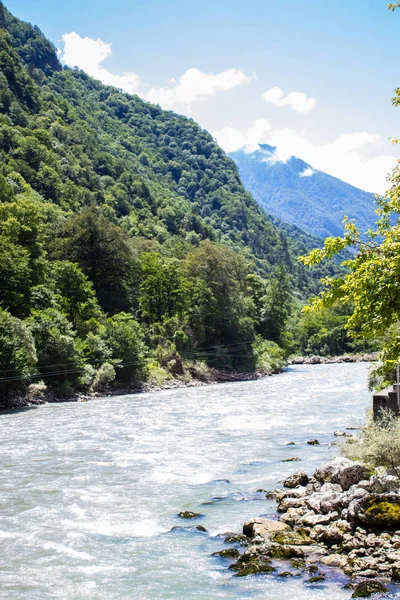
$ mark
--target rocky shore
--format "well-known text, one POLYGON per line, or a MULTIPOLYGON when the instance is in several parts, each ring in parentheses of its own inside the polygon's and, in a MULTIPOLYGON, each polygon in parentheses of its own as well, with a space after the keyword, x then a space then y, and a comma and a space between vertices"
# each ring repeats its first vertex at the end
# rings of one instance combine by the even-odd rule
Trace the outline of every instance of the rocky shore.
MULTIPOLYGON (((275 573, 281 577, 289 577, 302 574, 309 576, 308 583, 322 583, 325 579, 324 567, 340 568, 350 579, 345 587, 352 590, 352 597, 367 597, 374 593, 388 591, 387 584, 400 582, 400 480, 396 472, 382 469, 374 473, 363 464, 341 457, 336 458, 319 468, 310 476, 303 472, 296 472, 283 482, 284 488, 267 492, 267 498, 277 500, 277 520, 256 518, 243 524, 243 532, 235 540, 248 548, 241 554, 219 554, 235 561, 230 566, 237 576, 245 576, 257 573, 275 573), (275 561, 288 561, 283 570, 276 566, 275 561)), ((234 540, 231 534, 226 541, 234 540)))
POLYGON ((364 354, 353 354, 329 357, 316 355, 308 356, 300 356, 291 358, 288 362, 289 365, 300 365, 304 364, 308 365, 325 364, 347 363, 366 362, 374 362, 378 360, 378 353, 366 353, 364 354))

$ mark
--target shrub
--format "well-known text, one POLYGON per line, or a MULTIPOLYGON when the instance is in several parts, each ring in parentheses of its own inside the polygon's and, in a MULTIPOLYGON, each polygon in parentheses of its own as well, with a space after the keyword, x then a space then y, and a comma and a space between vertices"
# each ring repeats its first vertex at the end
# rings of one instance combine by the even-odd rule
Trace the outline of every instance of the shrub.
POLYGON ((116 375, 117 380, 127 381, 140 378, 144 373, 146 364, 145 359, 146 351, 146 347, 144 342, 142 329, 132 316, 126 313, 118 313, 107 320, 107 344, 111 348, 113 359, 121 361, 117 364, 116 375))
POLYGON ((371 421, 362 431, 361 437, 356 440, 350 438, 342 445, 342 453, 347 457, 364 463, 372 467, 384 466, 399 470, 398 477, 400 474, 400 420, 390 411, 382 411, 379 420, 375 422, 371 421))
POLYGON ((99 369, 96 372, 94 376, 92 386, 91 386, 93 391, 99 390, 103 389, 106 385, 114 380, 116 376, 116 372, 114 366, 109 363, 103 363, 99 369))
POLYGON ((280 371, 285 363, 285 353, 283 349, 274 342, 269 340, 264 340, 261 336, 257 336, 254 346, 255 366, 258 369, 269 372, 280 371))
POLYGON ((36 372, 35 367, 37 361, 37 357, 33 338, 29 330, 23 322, 6 311, 0 308, 0 368, 1 372, 0 385, 0 391, 11 387, 20 386, 32 373, 36 372))
POLYGON ((47 390, 47 385, 42 381, 38 381, 40 382, 30 384, 27 389, 27 397, 30 402, 37 402, 45 399, 45 393, 47 390))

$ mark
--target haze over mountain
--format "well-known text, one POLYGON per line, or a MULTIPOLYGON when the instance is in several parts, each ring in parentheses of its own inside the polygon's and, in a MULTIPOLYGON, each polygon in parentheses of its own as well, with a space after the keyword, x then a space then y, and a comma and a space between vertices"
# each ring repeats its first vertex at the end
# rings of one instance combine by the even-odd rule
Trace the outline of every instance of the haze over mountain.
POLYGON ((321 238, 340 235, 343 231, 343 217, 355 218, 361 230, 366 231, 376 222, 374 195, 359 189, 321 171, 317 170, 299 158, 291 157, 286 162, 275 159, 275 147, 262 143, 257 151, 249 152, 243 149, 228 154, 237 164, 243 184, 267 213, 282 220, 293 224, 307 232, 321 238))

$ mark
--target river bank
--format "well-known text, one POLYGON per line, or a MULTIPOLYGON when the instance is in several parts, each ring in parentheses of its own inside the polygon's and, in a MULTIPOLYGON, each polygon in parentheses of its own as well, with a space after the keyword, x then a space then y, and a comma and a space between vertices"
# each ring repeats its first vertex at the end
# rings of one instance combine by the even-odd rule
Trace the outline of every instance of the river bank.
POLYGON ((334 364, 347 363, 370 362, 376 362, 378 359, 378 353, 365 353, 361 354, 349 354, 329 357, 316 355, 308 356, 299 356, 290 358, 288 362, 289 365, 301 365, 334 364))
POLYGON ((65 393, 52 389, 41 388, 35 385, 23 392, 19 391, 11 391, 6 395, 0 396, 0 411, 25 408, 51 403, 84 402, 100 398, 152 392, 158 392, 166 390, 199 387, 224 383, 253 381, 273 375, 279 374, 282 370, 255 370, 251 372, 227 372, 211 368, 198 372, 194 369, 188 377, 181 377, 177 376, 154 384, 148 381, 135 382, 128 386, 115 385, 109 385, 98 391, 75 391, 71 393, 65 393))
MULTIPOLYGON (((144 381, 134 382, 130 385, 124 385, 110 384, 97 391, 81 390, 66 393, 54 389, 32 385, 23 392, 19 391, 11 391, 6 395, 0 393, 0 411, 38 406, 48 403, 73 402, 84 402, 101 397, 118 396, 150 392, 158 392, 164 390, 197 387, 222 383, 254 381, 262 378, 281 373, 283 369, 260 369, 249 372, 230 372, 209 368, 197 368, 195 364, 182 375, 175 375, 161 381, 144 381)), ((288 359, 286 366, 375 362, 377 358, 377 352, 367 354, 356 354, 328 357, 315 355, 311 356, 298 356, 288 359)))
POLYGON ((388 585, 400 583, 400 481, 397 473, 392 469, 379 469, 373 472, 363 464, 339 456, 316 469, 311 477, 301 470, 283 480, 284 489, 270 490, 265 498, 277 501, 277 519, 254 518, 244 524, 243 533, 235 538, 232 534, 226 541, 235 541, 248 548, 241 554, 237 548, 219 551, 215 554, 231 561, 229 569, 233 570, 238 578, 261 573, 275 573, 278 577, 287 578, 304 575, 308 584, 320 584, 326 581, 325 568, 341 569, 349 579, 343 588, 353 590, 352 598, 367 597, 378 592, 385 593, 389 591, 388 585))

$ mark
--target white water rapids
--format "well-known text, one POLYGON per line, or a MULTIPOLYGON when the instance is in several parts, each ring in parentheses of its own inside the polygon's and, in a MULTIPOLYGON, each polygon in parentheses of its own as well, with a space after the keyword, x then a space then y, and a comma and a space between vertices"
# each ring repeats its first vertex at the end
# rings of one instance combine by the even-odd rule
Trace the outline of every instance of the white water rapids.
POLYGON ((324 568, 328 578, 322 585, 310 585, 300 576, 282 580, 271 574, 238 579, 227 568, 230 562, 209 555, 225 546, 219 532, 241 531, 243 522, 251 517, 275 514, 276 504, 255 491, 260 488, 273 489, 284 477, 300 468, 308 472, 337 452, 337 446, 329 446, 335 430, 354 426, 363 421, 372 398, 367 389, 367 365, 362 363, 291 367, 284 374, 255 381, 92 400, 86 403, 47 405, 31 409, 0 414, 0 599, 8 600, 82 599, 87 600, 154 599, 205 600, 228 599, 334 600, 349 599, 352 591, 342 589, 346 579, 340 572, 324 568), (182 520, 176 515, 182 510, 191 510, 205 515, 191 522, 182 520), (206 527, 207 533, 182 529, 171 530, 174 526, 189 527, 197 523, 206 527), (309 438, 318 438, 320 446, 306 445, 309 438), (296 455, 303 462, 281 462, 296 455))

